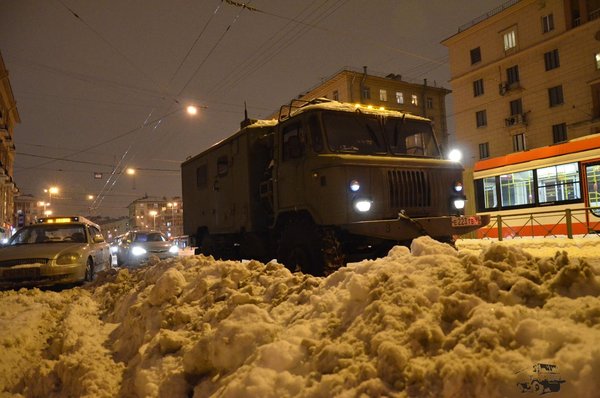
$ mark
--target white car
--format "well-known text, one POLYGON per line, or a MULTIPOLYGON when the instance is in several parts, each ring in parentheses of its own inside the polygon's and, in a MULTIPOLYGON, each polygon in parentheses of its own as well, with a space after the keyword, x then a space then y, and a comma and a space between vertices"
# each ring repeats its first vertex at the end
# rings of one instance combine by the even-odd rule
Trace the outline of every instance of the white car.
POLYGON ((26 226, 20 229, 9 239, 8 243, 0 247, 0 288, 14 288, 28 286, 45 286, 59 284, 69 284, 93 280, 95 273, 99 271, 110 269, 111 265, 111 257, 108 245, 100 232, 100 227, 83 217, 52 217, 39 219, 38 223, 26 226))

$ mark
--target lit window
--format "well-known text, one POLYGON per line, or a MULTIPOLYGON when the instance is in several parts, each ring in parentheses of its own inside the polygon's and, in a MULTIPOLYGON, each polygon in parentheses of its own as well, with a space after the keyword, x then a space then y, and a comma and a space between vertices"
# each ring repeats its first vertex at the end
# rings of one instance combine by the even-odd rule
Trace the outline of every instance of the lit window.
POLYGON ((413 94, 411 96, 411 104, 417 106, 418 106, 418 99, 417 95, 413 94))
POLYGON ((534 203, 533 177, 533 173, 532 169, 527 171, 517 172, 500 176, 501 207, 507 207, 529 205, 534 203))
POLYGON ((581 195, 578 163, 566 164, 541 168, 536 170, 538 189, 538 199, 540 203, 562 202, 581 199, 581 195))
POLYGON ((379 97, 380 101, 387 101, 387 91, 384 89, 380 89, 379 92, 379 97))
MULTIPOLYGON (((486 177, 486 178, 475 180, 475 184, 477 200, 477 210, 481 211, 498 208, 498 194, 497 177, 486 177)), ((480 144, 480 149, 482 145, 486 145, 484 144, 480 144)))
POLYGON ((599 70, 600 70, 600 53, 596 53, 595 55, 595 59, 596 69, 599 70))
POLYGON ((543 33, 547 33, 555 29, 554 28, 553 14, 548 14, 550 15, 543 16, 542 19, 542 29, 543 33))
POLYGON ((399 104, 404 104, 403 92, 396 92, 396 102, 399 104))
POLYGON ((516 47, 516 34, 514 30, 512 30, 504 34, 504 50, 507 51, 512 49, 516 47))

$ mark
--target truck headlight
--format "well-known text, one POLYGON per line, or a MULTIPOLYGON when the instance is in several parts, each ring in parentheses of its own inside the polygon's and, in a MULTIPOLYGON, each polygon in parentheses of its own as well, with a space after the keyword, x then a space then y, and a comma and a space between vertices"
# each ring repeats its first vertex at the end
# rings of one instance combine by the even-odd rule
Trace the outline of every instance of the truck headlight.
POLYGON ((360 187, 360 184, 358 180, 352 180, 350 183, 349 187, 352 192, 356 192, 359 191, 360 187))
POLYGON ((371 200, 363 199, 359 199, 354 202, 354 207, 357 211, 362 213, 370 211, 372 203, 372 201, 371 200))
POLYGON ((453 203, 455 208, 459 210, 460 210, 464 209, 465 205, 465 200, 463 199, 455 199, 453 203))
POLYGON ((178 254, 179 250, 179 247, 174 245, 169 248, 169 253, 174 254, 178 254))
POLYGON ((138 246, 134 246, 133 248, 132 246, 131 253, 135 256, 140 256, 146 254, 147 251, 143 248, 138 246))
POLYGON ((463 186, 462 182, 458 181, 454 183, 454 191, 457 192, 462 192, 463 190, 463 186))

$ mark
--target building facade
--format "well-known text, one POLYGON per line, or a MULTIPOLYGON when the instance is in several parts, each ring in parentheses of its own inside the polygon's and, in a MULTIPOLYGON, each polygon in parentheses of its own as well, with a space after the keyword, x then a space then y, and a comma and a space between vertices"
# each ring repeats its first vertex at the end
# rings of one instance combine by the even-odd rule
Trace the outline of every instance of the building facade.
POLYGON ((183 203, 181 197, 175 197, 168 199, 165 197, 153 197, 145 196, 134 201, 128 206, 129 214, 129 221, 130 229, 134 230, 147 229, 159 230, 169 237, 181 236, 183 229, 183 203))
POLYGON ((19 192, 13 178, 14 162, 15 156, 14 133, 14 129, 17 123, 21 122, 9 79, 9 75, 0 53, 0 225, 1 233, 9 233, 11 229, 15 227, 15 214, 14 197, 19 192))
POLYGON ((400 75, 392 74, 381 76, 369 74, 365 66, 362 71, 343 69, 297 98, 301 100, 309 100, 322 97, 342 102, 357 103, 405 112, 429 118, 433 121, 434 129, 442 147, 446 147, 448 139, 448 132, 446 118, 445 96, 451 92, 444 88, 429 85, 426 79, 420 84, 404 81, 400 75))
POLYGON ((37 219, 43 217, 48 203, 39 199, 32 195, 28 194, 19 195, 14 198, 15 215, 15 226, 16 228, 35 223, 37 219))
POLYGON ((456 143, 464 152, 464 163, 468 170, 478 160, 549 145, 600 132, 600 0, 511 0, 475 20, 460 27, 458 33, 441 42, 449 49, 456 132, 456 143))

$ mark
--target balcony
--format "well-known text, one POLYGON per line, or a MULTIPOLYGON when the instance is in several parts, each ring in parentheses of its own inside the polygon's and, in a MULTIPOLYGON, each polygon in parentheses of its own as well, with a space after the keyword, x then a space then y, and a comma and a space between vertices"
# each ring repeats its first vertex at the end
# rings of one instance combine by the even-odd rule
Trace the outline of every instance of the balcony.
POLYGON ((521 88, 520 83, 519 81, 512 82, 504 81, 499 84, 499 94, 503 96, 507 94, 509 92, 513 90, 516 90, 521 88))
POLYGON ((527 122, 526 113, 522 113, 524 114, 518 114, 512 115, 505 119, 505 126, 508 127, 526 126, 527 122))

